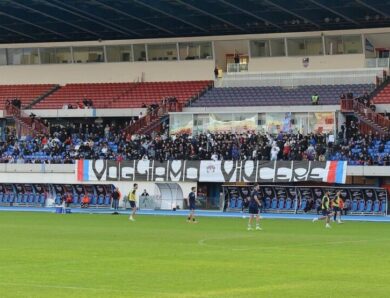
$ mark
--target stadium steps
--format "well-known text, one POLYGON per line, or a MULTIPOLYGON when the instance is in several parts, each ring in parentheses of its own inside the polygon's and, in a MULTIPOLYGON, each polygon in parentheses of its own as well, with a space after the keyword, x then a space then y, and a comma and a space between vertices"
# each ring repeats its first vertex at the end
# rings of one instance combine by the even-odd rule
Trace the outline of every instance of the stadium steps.
POLYGON ((43 94, 34 99, 33 101, 23 107, 23 109, 30 109, 36 104, 43 100, 50 95, 55 92, 59 89, 60 89, 60 85, 58 84, 56 84, 49 90, 43 94))
POLYGON ((10 118, 14 120, 17 125, 17 130, 23 135, 29 134, 33 136, 40 134, 47 134, 49 130, 39 119, 33 119, 32 117, 13 105, 7 105, 4 111, 4 115, 6 118, 10 118))
POLYGON ((382 115, 373 111, 357 101, 352 99, 342 99, 341 102, 341 111, 346 114, 352 114, 357 117, 360 121, 360 128, 361 132, 366 133, 370 131, 378 132, 381 136, 389 135, 390 129, 390 120, 386 118, 382 115))

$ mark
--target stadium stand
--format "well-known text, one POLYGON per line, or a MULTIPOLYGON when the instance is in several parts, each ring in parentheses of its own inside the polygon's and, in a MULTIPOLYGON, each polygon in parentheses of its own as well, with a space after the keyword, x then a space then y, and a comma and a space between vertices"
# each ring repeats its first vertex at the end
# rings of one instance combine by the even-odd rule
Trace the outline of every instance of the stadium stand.
POLYGON ((74 108, 82 106, 82 101, 86 98, 92 100, 94 108, 140 108, 144 105, 151 104, 160 101, 163 97, 174 96, 180 103, 184 103, 189 100, 198 96, 213 84, 211 81, 185 81, 183 82, 165 82, 131 83, 106 83, 72 84, 67 84, 37 103, 31 108, 38 109, 60 109, 70 104, 74 108))
POLYGON ((352 85, 317 85, 301 86, 293 88, 284 88, 279 86, 265 87, 242 87, 220 88, 215 88, 209 91, 199 98, 192 106, 197 107, 228 106, 256 106, 279 105, 311 105, 311 96, 316 93, 319 95, 319 104, 322 105, 340 104, 340 95, 350 92, 358 96, 362 95, 366 92, 371 92, 375 89, 375 84, 354 84, 352 85))
POLYGON ((36 84, 32 85, 28 84, 24 84, 20 85, 0 85, 0 105, 3 106, 6 104, 7 100, 11 101, 14 99, 20 99, 22 106, 26 106, 30 104, 35 100, 43 96, 51 91, 56 88, 56 85, 50 84, 36 84))
POLYGON ((390 85, 388 81, 387 84, 381 88, 378 93, 374 96, 373 95, 372 101, 376 104, 389 104, 390 102, 390 85))

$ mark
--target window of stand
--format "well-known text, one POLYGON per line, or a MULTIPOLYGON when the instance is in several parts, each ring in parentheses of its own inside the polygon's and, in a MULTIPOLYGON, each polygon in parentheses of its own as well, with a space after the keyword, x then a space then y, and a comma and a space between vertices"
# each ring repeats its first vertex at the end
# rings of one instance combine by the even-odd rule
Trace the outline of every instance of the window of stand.
POLYGON ((326 55, 352 54, 359 54, 363 53, 362 42, 361 35, 347 35, 343 36, 325 36, 326 55))
POLYGON ((108 45, 107 47, 106 45, 106 50, 107 62, 128 62, 132 61, 132 49, 131 45, 108 45))
POLYGON ((6 49, 0 49, 0 65, 6 65, 7 63, 6 49))
POLYGON ((41 64, 47 64, 68 63, 72 63, 71 51, 70 47, 64 47, 60 48, 40 48, 39 50, 40 52, 41 64))
POLYGON ((101 46, 96 46, 94 47, 73 47, 73 59, 74 63, 97 63, 104 62, 104 54, 103 47, 101 46))
POLYGON ((147 44, 148 61, 160 61, 177 60, 177 50, 176 43, 172 43, 172 44, 147 44))
POLYGON ((270 55, 270 53, 269 40, 253 40, 251 41, 250 42, 250 46, 251 56, 254 57, 269 57, 270 55))
POLYGON ((39 64, 39 59, 38 48, 17 48, 13 49, 7 49, 7 60, 9 65, 24 65, 39 64))
POLYGON ((322 38, 320 37, 315 37, 311 38, 295 38, 287 39, 288 51, 288 55, 291 56, 306 56, 319 55, 323 55, 322 44, 322 38))
POLYGON ((146 49, 145 44, 135 44, 133 45, 134 57, 134 61, 146 61, 146 49))
POLYGON ((212 43, 210 42, 187 42, 185 43, 179 43, 179 54, 180 60, 190 60, 207 59, 211 59, 213 58, 212 51, 212 43))

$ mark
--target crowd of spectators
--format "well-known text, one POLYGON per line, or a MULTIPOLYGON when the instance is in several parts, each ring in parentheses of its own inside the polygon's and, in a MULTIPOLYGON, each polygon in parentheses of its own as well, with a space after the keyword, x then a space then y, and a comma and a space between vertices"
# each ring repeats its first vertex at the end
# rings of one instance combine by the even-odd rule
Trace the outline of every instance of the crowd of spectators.
POLYGON ((312 133, 305 135, 298 133, 280 133, 276 135, 249 132, 240 134, 226 133, 173 136, 169 137, 167 133, 146 135, 131 135, 122 130, 130 124, 126 121, 121 124, 95 123, 77 126, 73 124, 62 125, 51 125, 50 134, 17 139, 14 131, 8 131, 6 140, 0 143, 0 162, 5 163, 72 163, 77 159, 91 159, 128 160, 151 159, 162 161, 179 159, 196 160, 314 160, 322 161, 331 160, 347 160, 350 164, 369 165, 390 165, 390 138, 382 138, 377 134, 363 135, 359 133, 357 123, 352 121, 342 126, 339 135, 335 137, 319 133, 312 133))

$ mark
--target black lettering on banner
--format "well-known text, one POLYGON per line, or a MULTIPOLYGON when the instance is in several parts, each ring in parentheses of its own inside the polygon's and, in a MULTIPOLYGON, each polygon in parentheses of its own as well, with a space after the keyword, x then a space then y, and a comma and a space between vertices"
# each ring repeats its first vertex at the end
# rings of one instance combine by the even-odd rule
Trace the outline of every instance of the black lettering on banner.
POLYGON ((276 170, 275 181, 273 182, 288 182, 292 181, 293 175, 293 162, 289 161, 277 161, 276 164, 276 170))
POLYGON ((163 182, 166 180, 166 176, 168 163, 166 162, 154 161, 153 173, 153 177, 150 179, 157 182, 163 182))
POLYGON ((98 181, 100 181, 104 175, 107 167, 106 160, 93 160, 92 163, 92 169, 98 181))
POLYGON ((312 161, 311 163, 310 161, 310 169, 309 174, 307 180, 314 181, 322 182, 322 181, 326 182, 327 180, 327 163, 325 162, 312 161))
POLYGON ((258 168, 258 182, 266 183, 267 182, 274 182, 275 176, 275 162, 273 161, 259 161, 258 168))
POLYGON ((138 160, 137 162, 136 160, 135 176, 135 180, 138 181, 149 181, 150 179, 150 174, 152 169, 153 171, 152 162, 153 161, 147 160, 138 160))
POLYGON ((123 181, 134 181, 135 177, 135 161, 122 161, 120 164, 120 180, 123 181))
POLYGON ((185 164, 184 174, 185 173, 184 181, 191 182, 198 182, 199 178, 200 170, 200 161, 186 161, 185 164))
POLYGON ((182 180, 184 173, 184 161, 182 160, 174 160, 169 163, 168 174, 168 180, 173 182, 177 182, 182 181, 182 180))
POLYGON ((236 165, 236 161, 222 161, 221 166, 221 171, 225 182, 237 182, 237 173, 236 169, 237 169, 236 165))
POLYGON ((106 160, 107 166, 106 177, 106 181, 117 181, 120 179, 119 172, 119 163, 116 161, 112 160, 108 160, 107 162, 106 160))
POLYGON ((254 182, 256 181, 257 161, 249 160, 245 161, 243 161, 241 165, 241 177, 240 181, 245 182, 254 182))
POLYGON ((307 181, 308 176, 309 172, 309 162, 307 161, 294 161, 293 164, 293 173, 292 181, 295 182, 303 181, 307 181))

